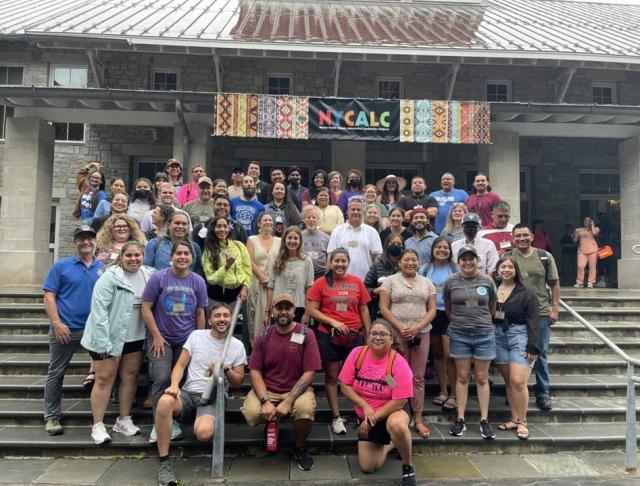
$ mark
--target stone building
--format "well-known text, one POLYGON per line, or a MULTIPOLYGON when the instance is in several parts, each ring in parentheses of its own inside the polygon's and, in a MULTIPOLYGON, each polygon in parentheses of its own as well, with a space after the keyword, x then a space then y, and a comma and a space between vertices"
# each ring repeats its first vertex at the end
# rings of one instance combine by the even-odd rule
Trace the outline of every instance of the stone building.
POLYGON ((52 259, 70 253, 70 234, 77 221, 70 216, 76 198, 75 171, 93 159, 104 164, 107 180, 122 175, 129 183, 139 176, 150 176, 172 156, 184 161, 186 170, 196 164, 205 164, 209 175, 227 177, 233 167, 255 159, 267 170, 274 165, 300 165, 306 176, 316 169, 362 169, 370 183, 390 173, 410 177, 417 174, 426 176, 430 192, 439 188, 439 175, 446 170, 456 174, 458 186, 468 188, 476 170, 488 171, 494 191, 513 204, 515 220, 543 219, 557 248, 564 223, 578 224, 583 216, 607 213, 615 225, 619 286, 634 287, 640 261, 630 250, 640 239, 640 227, 635 216, 640 205, 640 6, 617 2, 592 4, 579 1, 515 0, 439 0, 334 2, 218 0, 79 2, 39 0, 0 10, 0 163, 2 167, 0 227, 0 283, 41 283, 52 259), (492 145, 437 144, 328 140, 299 141, 211 137, 215 92, 262 93, 328 97, 470 100, 491 101, 492 145))

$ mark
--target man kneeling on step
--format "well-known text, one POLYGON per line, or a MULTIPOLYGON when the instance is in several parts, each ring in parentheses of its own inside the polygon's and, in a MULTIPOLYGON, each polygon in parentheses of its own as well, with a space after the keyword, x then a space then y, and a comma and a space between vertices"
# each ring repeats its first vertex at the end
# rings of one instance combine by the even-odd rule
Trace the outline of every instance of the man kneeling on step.
POLYGON ((272 312, 275 318, 275 324, 266 328, 256 336, 249 366, 252 389, 247 396, 241 410, 248 424, 252 426, 267 422, 267 448, 270 452, 277 450, 277 420, 291 415, 293 420, 293 428, 295 443, 295 460, 300 470, 309 470, 313 468, 313 460, 306 448, 306 441, 311 431, 316 409, 315 395, 311 387, 316 371, 321 368, 320 352, 314 333, 302 324, 294 322, 295 302, 289 294, 281 294, 273 297, 272 312))
MULTIPOLYGON (((231 311, 227 305, 222 303, 212 306, 209 322, 211 330, 195 330, 190 334, 172 371, 170 385, 159 399, 155 419, 159 460, 158 475, 159 485, 164 486, 177 483, 169 456, 173 419, 178 418, 183 425, 188 421, 195 420, 193 427, 196 438, 200 441, 207 442, 213 437, 215 429, 214 404, 210 403, 203 406, 199 404, 201 396, 208 382, 208 378, 221 354, 226 336, 231 323, 231 311), (187 369, 187 377, 182 389, 178 388, 183 376, 187 369)), ((241 341, 232 336, 223 367, 227 387, 239 388, 243 382, 246 360, 246 352, 241 341)))

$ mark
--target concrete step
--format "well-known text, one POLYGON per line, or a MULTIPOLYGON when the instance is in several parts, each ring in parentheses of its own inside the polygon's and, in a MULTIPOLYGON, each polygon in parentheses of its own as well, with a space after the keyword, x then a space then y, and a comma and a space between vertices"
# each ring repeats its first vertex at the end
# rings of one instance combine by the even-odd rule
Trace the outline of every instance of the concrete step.
MULTIPOLYGON (((636 339, 640 338, 640 321, 636 322, 610 322, 606 323, 600 322, 592 322, 593 325, 606 336, 613 340, 620 338, 632 338, 636 339)), ((553 325, 551 334, 553 338, 563 339, 578 338, 583 338, 598 339, 585 326, 578 322, 572 322, 563 320, 553 325)))
POLYGON ((37 318, 41 319, 46 317, 44 305, 42 302, 28 302, 24 303, 4 302, 0 304, 0 314, 4 319, 9 318, 37 318))
POLYGON ((28 319, 24 318, 6 318, 0 319, 0 339, 4 336, 21 335, 46 335, 49 331, 49 322, 46 318, 32 318, 28 319))
MULTIPOLYGON (((467 421, 467 430, 461 438, 448 435, 449 424, 430 423, 426 421, 433 435, 428 439, 422 439, 413 434, 413 454, 446 453, 463 453, 481 450, 486 453, 528 453, 591 450, 605 450, 620 449, 624 447, 624 424, 607 422, 582 424, 529 424, 530 438, 526 441, 519 440, 512 431, 496 431, 496 440, 488 441, 481 438, 477 422, 467 421)), ((112 442, 98 446, 94 445, 90 437, 90 426, 67 426, 62 436, 48 437, 41 426, 6 426, 0 430, 0 456, 49 456, 53 457, 70 456, 152 456, 157 454, 156 445, 147 443, 151 425, 141 426, 142 433, 133 437, 126 437, 115 433, 111 434, 112 442)), ((311 453, 354 454, 357 449, 357 432, 353 426, 349 425, 346 435, 339 436, 332 433, 328 424, 316 423, 313 428, 308 443, 311 453)), ((264 455, 264 426, 249 427, 245 424, 225 424, 225 454, 264 455)), ((180 449, 183 456, 211 454, 211 445, 195 442, 191 427, 184 426, 184 439, 172 443, 173 451, 180 449)), ((284 422, 280 430, 280 441, 283 453, 290 451, 292 444, 292 432, 290 423, 284 422)))
MULTIPOLYGON (((622 321, 627 322, 640 321, 640 306, 628 307, 590 307, 579 306, 572 309, 589 322, 618 322, 622 321)), ((562 307, 560 310, 559 319, 560 322, 577 322, 573 316, 562 307)))

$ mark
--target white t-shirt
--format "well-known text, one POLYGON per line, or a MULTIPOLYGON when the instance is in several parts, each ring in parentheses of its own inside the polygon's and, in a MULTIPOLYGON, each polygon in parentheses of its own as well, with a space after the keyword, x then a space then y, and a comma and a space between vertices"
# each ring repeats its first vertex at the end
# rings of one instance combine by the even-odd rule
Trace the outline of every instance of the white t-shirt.
POLYGON ((366 224, 361 224, 358 228, 354 228, 348 221, 342 225, 338 226, 332 233, 329 240, 327 250, 328 254, 337 248, 342 247, 347 249, 350 257, 349 273, 355 275, 364 280, 372 263, 372 254, 382 254, 383 251, 381 242, 378 232, 372 227, 366 224))
MULTIPOLYGON (((184 390, 193 393, 202 393, 206 387, 209 377, 206 371, 208 367, 218 359, 222 350, 224 344, 224 340, 214 338, 211 334, 211 330, 195 330, 189 336, 183 347, 189 354, 191 358, 187 372, 187 378, 182 388, 184 390)), ((225 365, 232 367, 247 363, 245 348, 241 341, 234 337, 232 337, 225 361, 225 365)))
POLYGON ((134 290, 135 298, 126 337, 124 342, 132 342, 146 339, 146 327, 141 315, 141 309, 142 297, 146 284, 142 271, 138 271, 135 273, 131 273, 124 271, 124 278, 134 290))

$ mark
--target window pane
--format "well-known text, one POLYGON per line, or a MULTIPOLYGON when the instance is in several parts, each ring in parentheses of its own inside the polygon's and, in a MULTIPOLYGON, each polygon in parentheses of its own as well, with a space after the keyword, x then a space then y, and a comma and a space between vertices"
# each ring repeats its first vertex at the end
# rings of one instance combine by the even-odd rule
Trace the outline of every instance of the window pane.
POLYGON ((166 73, 166 89, 169 90, 176 90, 177 88, 177 73, 166 73))
POLYGON ((605 174, 600 175, 593 176, 594 184, 594 194, 609 194, 609 176, 605 174))
POLYGON ((291 94, 291 79, 288 77, 278 77, 270 76, 267 80, 267 94, 280 95, 287 95, 291 94))
POLYGON ((54 71, 53 81, 53 85, 57 87, 69 87, 71 82, 71 74, 70 69, 66 68, 55 68, 54 71))
POLYGON ((611 174, 610 177, 610 190, 612 194, 619 194, 620 190, 620 184, 619 175, 617 174, 611 174))
POLYGON ((68 140, 73 141, 84 141, 84 124, 72 123, 68 123, 68 140))
POLYGON ((70 87, 75 88, 86 88, 88 83, 87 82, 87 70, 83 68, 74 68, 70 70, 70 87))
POLYGON ((8 81, 8 68, 3 66, 0 66, 0 85, 4 84, 8 84, 7 79, 8 81))
POLYGON ((23 67, 9 67, 8 70, 7 80, 7 84, 14 85, 21 85, 23 82, 23 67))
POLYGON ((591 174, 580 174, 580 192, 583 194, 593 194, 594 190, 593 175, 591 174))
POLYGON ((66 123, 54 123, 55 136, 55 140, 64 141, 68 140, 67 136, 68 132, 68 124, 66 123))

